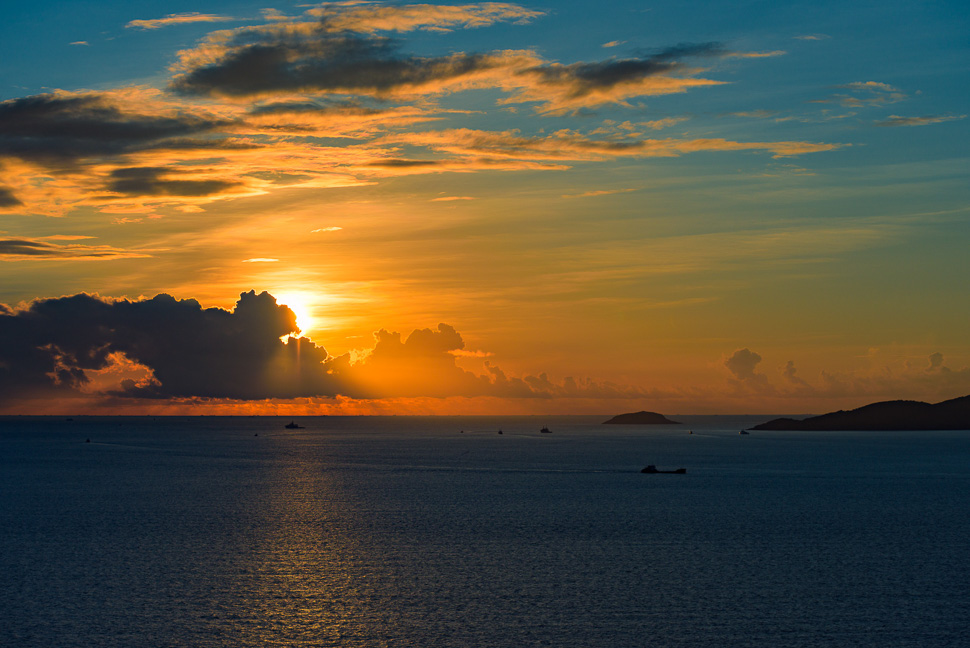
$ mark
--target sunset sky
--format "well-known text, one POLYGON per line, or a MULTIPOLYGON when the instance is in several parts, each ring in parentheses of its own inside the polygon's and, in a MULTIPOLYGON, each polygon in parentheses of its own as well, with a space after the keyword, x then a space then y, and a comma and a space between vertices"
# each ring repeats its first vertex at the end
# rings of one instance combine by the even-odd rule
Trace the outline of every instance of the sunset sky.
POLYGON ((937 401, 970 393, 970 6, 960 2, 607 2, 416 4, 357 1, 317 4, 143 1, 101 4, 44 0, 5 7, 0 44, 0 413, 615 413, 645 409, 671 413, 816 413, 894 398, 937 401))

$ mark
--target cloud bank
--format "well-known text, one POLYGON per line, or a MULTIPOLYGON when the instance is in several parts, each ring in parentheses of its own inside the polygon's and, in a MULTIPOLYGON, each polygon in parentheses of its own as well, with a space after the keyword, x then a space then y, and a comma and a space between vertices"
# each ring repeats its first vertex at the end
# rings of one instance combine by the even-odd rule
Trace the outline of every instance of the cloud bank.
POLYGON ((406 337, 383 329, 375 334, 373 347, 356 360, 349 354, 331 356, 325 348, 298 334, 295 314, 266 291, 242 293, 233 311, 204 307, 194 299, 178 300, 164 293, 145 300, 111 300, 85 294, 36 301, 20 309, 0 307, 0 406, 23 398, 56 397, 92 391, 93 379, 114 372, 132 374, 102 393, 120 398, 163 399, 222 399, 255 400, 337 396, 373 399, 406 397, 603 398, 636 398, 645 394, 637 388, 570 378, 555 383, 544 374, 519 378, 507 376, 502 370, 487 363, 484 375, 460 369, 455 358, 465 346, 460 333, 447 324, 416 330, 406 337))
MULTIPOLYGON (((198 210, 208 202, 257 195, 294 187, 325 188, 359 186, 402 174, 568 168, 575 163, 630 157, 670 157, 705 151, 749 151, 789 156, 835 150, 839 144, 819 142, 746 142, 714 137, 647 138, 639 131, 673 125, 685 118, 658 119, 636 128, 547 131, 541 123, 546 117, 578 115, 608 107, 629 108, 636 98, 699 91, 725 82, 712 77, 719 63, 779 55, 783 52, 741 52, 719 43, 684 43, 648 50, 625 58, 564 62, 550 60, 530 48, 425 55, 409 51, 405 35, 485 28, 499 23, 524 24, 540 20, 545 13, 508 2, 447 5, 340 2, 311 7, 296 18, 267 12, 264 23, 210 32, 195 46, 177 53, 165 88, 129 87, 91 91, 54 91, 0 102, 0 210, 64 217, 82 206, 108 213, 152 213, 165 208, 198 210), (441 98, 473 90, 491 90, 488 101, 505 110, 527 111, 538 123, 519 118, 533 130, 483 130, 470 127, 483 106, 470 110, 441 106, 441 98)), ((128 27, 145 30, 180 24, 230 20, 222 15, 192 13, 130 22, 128 27)), ((843 87, 872 101, 893 101, 900 93, 885 84, 865 82, 843 87)))

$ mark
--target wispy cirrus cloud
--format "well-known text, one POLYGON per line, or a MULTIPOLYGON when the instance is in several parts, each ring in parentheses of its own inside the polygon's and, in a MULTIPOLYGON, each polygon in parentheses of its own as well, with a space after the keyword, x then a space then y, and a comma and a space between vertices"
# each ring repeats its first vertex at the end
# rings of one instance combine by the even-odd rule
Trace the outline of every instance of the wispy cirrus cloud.
POLYGON ((189 12, 191 13, 170 14, 164 17, 155 19, 139 19, 133 20, 126 24, 124 27, 145 30, 152 30, 175 25, 198 23, 227 22, 235 19, 231 17, 212 14, 203 14, 196 12, 189 12))
POLYGON ((545 137, 522 136, 516 131, 493 132, 468 129, 448 130, 387 136, 388 141, 428 147, 433 150, 464 157, 481 158, 502 158, 532 160, 599 160, 624 157, 675 157, 692 152, 761 150, 770 152, 779 157, 834 150, 844 145, 839 144, 790 141, 782 142, 740 142, 719 138, 679 139, 639 139, 619 141, 595 140, 571 130, 562 130, 545 137))
POLYGON ((325 4, 307 11, 307 15, 319 18, 327 30, 372 33, 380 31, 396 31, 403 32, 415 30, 448 31, 458 28, 464 29, 484 27, 499 22, 514 22, 523 23, 542 16, 544 12, 526 8, 520 5, 509 3, 492 2, 452 6, 423 4, 403 5, 387 5, 374 2, 340 2, 325 4))
POLYGON ((949 114, 945 115, 909 116, 890 115, 887 119, 876 122, 876 126, 889 127, 912 126, 921 126, 965 119, 968 115, 956 115, 949 114))
POLYGON ((89 245, 74 243, 58 243, 53 241, 62 241, 86 239, 91 237, 54 236, 37 238, 23 237, 0 237, 0 261, 17 261, 68 260, 81 261, 112 260, 150 257, 151 255, 143 251, 130 250, 104 245, 89 245))
POLYGON ((872 81, 860 81, 834 86, 838 89, 843 89, 849 92, 833 94, 829 99, 816 100, 812 103, 836 103, 847 108, 860 108, 870 106, 880 106, 899 102, 908 99, 909 95, 897 88, 887 83, 872 81))

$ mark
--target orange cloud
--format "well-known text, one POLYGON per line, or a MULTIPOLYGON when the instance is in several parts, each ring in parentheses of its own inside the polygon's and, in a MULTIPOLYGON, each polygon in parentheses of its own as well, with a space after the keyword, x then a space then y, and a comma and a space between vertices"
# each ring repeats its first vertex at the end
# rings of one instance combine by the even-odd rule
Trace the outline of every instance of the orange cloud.
POLYGON ((352 31, 366 33, 381 31, 410 31, 414 30, 449 31, 455 28, 479 28, 503 21, 524 22, 542 16, 544 12, 528 9, 517 4, 492 2, 451 6, 420 4, 395 6, 365 2, 333 3, 308 10, 306 14, 321 19, 326 29, 333 31, 352 31))
POLYGON ((174 25, 204 22, 224 22, 233 20, 233 18, 211 14, 201 14, 197 12, 189 12, 191 13, 173 14, 157 19, 144 19, 132 20, 124 26, 127 28, 135 28, 145 30, 151 30, 174 25))

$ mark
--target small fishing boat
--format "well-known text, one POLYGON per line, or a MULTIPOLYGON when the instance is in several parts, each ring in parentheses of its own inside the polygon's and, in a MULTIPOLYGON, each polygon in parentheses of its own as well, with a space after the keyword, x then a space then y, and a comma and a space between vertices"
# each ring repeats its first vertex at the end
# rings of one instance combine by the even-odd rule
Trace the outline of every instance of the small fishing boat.
POLYGON ((302 426, 298 424, 293 421, 292 421, 284 426, 287 429, 304 429, 304 426, 302 426))
POLYGON ((686 468, 679 468, 675 470, 658 470, 655 465, 648 465, 640 471, 641 473, 652 474, 686 474, 686 468))
POLYGON ((543 426, 545 427, 541 428, 540 433, 544 433, 546 434, 551 433, 551 430, 547 427, 543 426))

